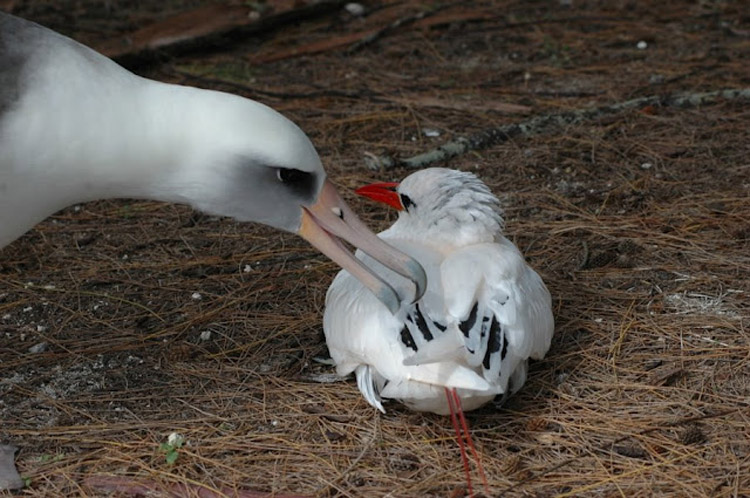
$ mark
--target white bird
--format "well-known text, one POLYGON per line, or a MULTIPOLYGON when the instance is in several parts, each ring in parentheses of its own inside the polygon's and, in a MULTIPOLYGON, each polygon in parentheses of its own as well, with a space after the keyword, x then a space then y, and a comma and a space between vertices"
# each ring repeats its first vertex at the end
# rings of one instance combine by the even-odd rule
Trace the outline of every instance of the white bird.
POLYGON ((403 276, 415 281, 418 296, 426 286, 424 272, 417 262, 379 240, 347 206, 327 179, 319 157, 308 137, 287 118, 260 103, 231 94, 162 83, 138 77, 97 52, 37 24, 0 12, 0 249, 45 218, 70 204, 112 197, 143 198, 188 204, 208 213, 232 217, 240 221, 254 221, 299 234, 325 254, 352 273, 390 309, 396 311, 403 296, 354 258, 337 237, 343 238, 403 276))
MULTIPOLYGON (((416 410, 451 415, 468 479, 468 464, 460 432, 462 428, 485 481, 481 466, 468 434, 463 412, 480 407, 499 394, 506 396, 518 390, 525 383, 528 358, 541 359, 549 349, 554 327, 550 295, 540 276, 528 266, 518 249, 502 235, 503 219, 498 200, 474 174, 441 168, 432 168, 414 172, 400 183, 379 183, 360 188, 357 193, 399 209, 398 221, 378 236, 419 261, 426 270, 429 285, 422 299, 413 304, 405 303, 395 316, 373 297, 346 271, 339 272, 327 292, 324 327, 327 344, 339 376, 355 373, 359 389, 370 405, 385 413, 382 398, 393 398, 416 410)), ((363 254, 357 253, 382 278, 394 283, 397 292, 405 293, 413 285, 363 254)))

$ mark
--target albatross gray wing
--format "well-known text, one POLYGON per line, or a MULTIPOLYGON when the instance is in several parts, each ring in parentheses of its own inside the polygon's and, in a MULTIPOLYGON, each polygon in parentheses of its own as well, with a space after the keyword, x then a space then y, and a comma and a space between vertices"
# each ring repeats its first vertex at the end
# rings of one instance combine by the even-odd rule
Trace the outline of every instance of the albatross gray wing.
POLYGON ((9 15, 0 11, 0 118, 13 103, 18 100, 20 93, 19 87, 26 60, 26 45, 18 43, 23 36, 23 31, 28 29, 31 24, 9 15))

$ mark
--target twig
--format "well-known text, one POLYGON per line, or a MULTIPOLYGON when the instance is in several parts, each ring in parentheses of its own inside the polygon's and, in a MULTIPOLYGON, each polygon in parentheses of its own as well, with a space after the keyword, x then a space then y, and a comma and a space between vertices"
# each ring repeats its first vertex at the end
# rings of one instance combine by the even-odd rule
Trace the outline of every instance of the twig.
POLYGON ((307 2, 287 10, 281 10, 256 19, 247 15, 254 10, 246 6, 212 5, 181 13, 164 21, 147 26, 125 36, 119 36, 101 43, 96 48, 122 65, 131 69, 143 67, 163 60, 164 56, 175 56, 196 53, 203 53, 225 48, 251 36, 270 31, 291 23, 330 13, 340 8, 346 0, 322 0, 313 2, 307 2), (202 18, 205 25, 198 24, 202 18))
POLYGON ((382 156, 365 158, 365 162, 369 169, 377 170, 404 167, 410 169, 419 169, 433 163, 445 161, 470 151, 482 149, 502 143, 516 136, 531 136, 543 133, 553 128, 580 124, 607 115, 619 113, 624 111, 652 106, 687 108, 712 103, 720 99, 732 100, 750 99, 750 88, 727 89, 698 93, 680 93, 663 96, 647 96, 609 105, 540 116, 515 124, 511 124, 485 130, 446 143, 434 149, 408 158, 395 158, 388 156, 382 156))
POLYGON ((399 28, 408 25, 425 18, 433 15, 441 11, 454 6, 459 5, 464 2, 452 2, 447 4, 438 6, 431 9, 422 11, 411 15, 399 18, 388 25, 369 34, 350 46, 346 53, 351 54, 374 42, 386 34, 399 28))

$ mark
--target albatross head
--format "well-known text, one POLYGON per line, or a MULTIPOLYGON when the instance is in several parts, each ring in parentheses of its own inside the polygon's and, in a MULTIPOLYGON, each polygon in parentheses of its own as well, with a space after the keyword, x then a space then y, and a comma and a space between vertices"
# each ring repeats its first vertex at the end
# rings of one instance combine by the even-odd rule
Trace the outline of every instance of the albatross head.
POLYGON ((343 244, 339 238, 345 240, 396 272, 415 283, 415 300, 421 297, 426 287, 426 276, 420 264, 410 257, 388 245, 371 232, 342 199, 326 176, 317 152, 307 136, 295 124, 275 111, 257 102, 223 94, 212 110, 221 113, 221 130, 210 133, 210 147, 205 134, 195 139, 201 142, 200 150, 190 161, 200 161, 200 167, 187 168, 189 178, 184 178, 182 184, 190 196, 189 202, 197 208, 211 213, 233 217, 240 221, 253 221, 298 234, 362 282, 394 313, 399 307, 402 299, 393 288, 360 262, 343 244), (228 102, 232 103, 231 108, 221 107, 228 102))

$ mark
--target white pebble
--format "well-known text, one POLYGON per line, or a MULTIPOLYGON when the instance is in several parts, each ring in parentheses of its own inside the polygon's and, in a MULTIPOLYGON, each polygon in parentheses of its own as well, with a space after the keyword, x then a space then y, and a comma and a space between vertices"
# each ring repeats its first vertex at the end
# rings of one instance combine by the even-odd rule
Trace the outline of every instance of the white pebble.
POLYGON ((192 299, 195 300, 200 300, 202 299, 202 295, 200 293, 196 292, 194 292, 191 296, 192 299))
POLYGON ((440 135, 440 131, 435 129, 429 128, 423 128, 422 133, 427 137, 439 137, 440 135))
POLYGON ((350 2, 345 5, 344 8, 350 15, 357 17, 361 16, 365 14, 365 8, 362 4, 354 2, 350 2))
POLYGON ((177 447, 182 445, 185 441, 183 436, 176 432, 174 432, 168 435, 168 444, 173 447, 177 447))
POLYGON ((641 164, 641 169, 646 170, 651 169, 653 166, 653 164, 649 162, 646 162, 641 164))
POLYGON ((647 42, 642 40, 641 40, 636 45, 639 50, 643 50, 647 48, 648 46, 647 42))
POLYGON ((206 330, 206 331, 201 332, 200 336, 200 340, 205 342, 206 341, 210 340, 212 334, 211 331, 206 330))
POLYGON ((245 273, 249 273, 253 271, 253 269, 251 265, 250 264, 246 264, 243 268, 243 272, 245 273))
POLYGON ((47 349, 48 345, 45 341, 40 343, 36 344, 28 349, 28 352, 31 353, 35 354, 43 352, 47 349))

